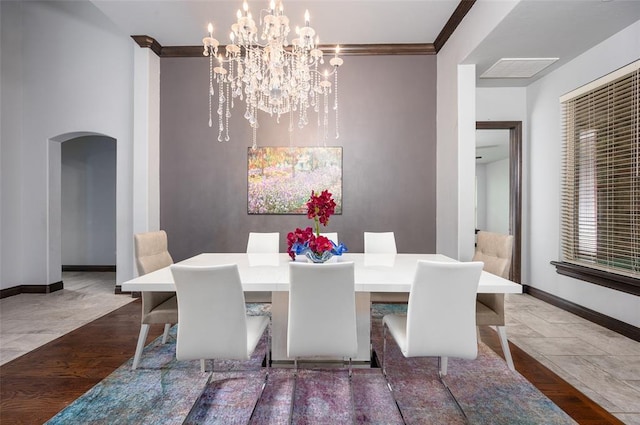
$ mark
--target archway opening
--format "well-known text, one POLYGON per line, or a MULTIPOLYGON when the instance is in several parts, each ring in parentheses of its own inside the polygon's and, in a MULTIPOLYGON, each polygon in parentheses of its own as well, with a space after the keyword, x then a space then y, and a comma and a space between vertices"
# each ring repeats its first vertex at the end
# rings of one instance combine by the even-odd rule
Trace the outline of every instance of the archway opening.
POLYGON ((103 134, 88 132, 74 132, 58 136, 49 140, 49 253, 48 270, 50 278, 61 282, 62 271, 116 271, 116 156, 117 146, 116 139, 103 134))

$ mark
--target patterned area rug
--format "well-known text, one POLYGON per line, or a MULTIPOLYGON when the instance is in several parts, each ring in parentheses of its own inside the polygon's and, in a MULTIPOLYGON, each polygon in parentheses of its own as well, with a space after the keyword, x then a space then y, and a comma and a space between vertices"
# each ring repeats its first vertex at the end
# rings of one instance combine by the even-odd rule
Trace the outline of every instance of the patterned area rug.
MULTIPOLYGON (((405 359, 391 338, 387 342, 387 373, 397 401, 397 406, 379 368, 354 369, 350 388, 347 370, 340 369, 301 369, 296 380, 293 407, 291 403, 294 386, 293 369, 271 369, 264 391, 265 373, 263 366, 267 341, 261 341, 252 358, 246 362, 228 361, 215 361, 214 372, 200 373, 199 361, 179 362, 175 360, 175 326, 168 343, 163 345, 159 337, 145 348, 139 368, 132 372, 130 360, 50 420, 46 424, 258 424, 287 424, 291 414, 293 424, 338 424, 347 423, 392 425, 405 423, 412 424, 463 424, 464 420, 456 405, 437 378, 437 359, 405 359)), ((518 373, 509 370, 503 360, 484 344, 479 344, 479 354, 476 360, 449 359, 447 383, 464 410, 471 424, 576 424, 573 420, 518 373)), ((407 306, 375 304, 372 308, 372 342, 375 353, 382 353, 381 317, 388 313, 401 313, 407 306)), ((249 314, 269 314, 269 304, 252 304, 248 306, 249 314)))

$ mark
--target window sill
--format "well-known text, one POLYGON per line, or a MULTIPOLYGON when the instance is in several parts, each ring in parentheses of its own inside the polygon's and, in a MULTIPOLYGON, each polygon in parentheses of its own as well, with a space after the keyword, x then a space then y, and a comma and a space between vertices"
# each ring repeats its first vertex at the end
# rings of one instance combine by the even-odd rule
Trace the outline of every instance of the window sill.
POLYGON ((640 297, 640 279, 624 276, 570 263, 557 261, 552 261, 551 264, 555 266, 558 274, 567 276, 619 291, 635 295, 640 297))

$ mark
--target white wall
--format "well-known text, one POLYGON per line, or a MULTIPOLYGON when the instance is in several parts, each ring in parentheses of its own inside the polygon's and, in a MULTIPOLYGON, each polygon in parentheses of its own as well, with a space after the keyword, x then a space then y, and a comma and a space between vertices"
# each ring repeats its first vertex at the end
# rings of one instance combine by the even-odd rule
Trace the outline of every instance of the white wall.
POLYGON ((509 159, 504 159, 486 164, 486 190, 485 194, 486 198, 485 202, 486 208, 486 231, 504 234, 509 234, 509 159))
POLYGON ((486 229, 486 213, 487 208, 486 203, 486 188, 487 184, 486 179, 486 168, 485 164, 476 164, 476 229, 486 229))
POLYGON ((11 60, 19 56, 22 43, 22 26, 21 12, 22 4, 18 2, 0 2, 0 289, 12 286, 21 281, 21 262, 22 240, 19 233, 22 223, 21 211, 18 207, 21 203, 22 193, 20 183, 14 179, 20 172, 20 159, 22 155, 22 145, 15 142, 22 139, 22 114, 17 112, 22 110, 22 94, 21 85, 23 69, 21 60, 11 60))
POLYGON ((135 142, 133 154, 134 158, 133 181, 133 207, 135 212, 133 223, 133 233, 160 230, 159 166, 160 156, 159 140, 160 120, 160 59, 150 48, 134 48, 134 138, 135 142))
POLYGON ((476 115, 478 121, 523 121, 523 128, 525 123, 527 107, 526 100, 526 87, 478 87, 476 90, 476 115))
POLYGON ((528 228, 531 265, 526 283, 534 287, 635 326, 640 326, 640 297, 623 293, 557 274, 550 261, 560 260, 559 230, 561 151, 562 146, 559 96, 581 86, 637 59, 640 51, 640 20, 634 24, 586 52, 572 61, 528 87, 527 92, 529 154, 528 169, 530 195, 525 207, 528 211, 528 228))
POLYGON ((509 159, 504 159, 488 163, 476 164, 476 200, 477 204, 476 217, 476 228, 481 230, 498 233, 509 234, 509 159))
POLYGON ((117 140, 117 281, 133 276, 132 221, 132 143, 133 41, 114 26, 89 2, 24 2, 2 1, 2 64, 1 86, 16 91, 8 97, 2 96, 2 149, 4 166, 6 150, 10 156, 12 167, 2 167, 2 277, 0 288, 28 285, 50 284, 61 280, 60 264, 55 259, 60 248, 60 241, 50 240, 50 235, 54 235, 49 220, 49 203, 59 201, 54 193, 49 193, 49 139, 63 141, 71 132, 90 132, 109 136, 117 140), (5 40, 5 26, 8 22, 11 32, 5 40), (11 72, 5 73, 5 64, 10 64, 11 72), (11 255, 6 255, 8 246, 13 250, 11 255))
POLYGON ((436 248, 437 252, 461 260, 468 260, 473 256, 474 224, 473 191, 475 183, 475 122, 477 118, 475 111, 475 72, 471 72, 468 65, 459 66, 469 54, 489 33, 519 2, 515 1, 488 1, 475 3, 451 37, 437 55, 438 64, 437 101, 437 237, 436 248), (461 84, 467 89, 462 90, 461 84))
POLYGON ((110 138, 95 136, 87 136, 63 142, 61 153, 61 195, 62 200, 61 233, 62 251, 61 260, 63 265, 116 265, 116 141, 110 138))

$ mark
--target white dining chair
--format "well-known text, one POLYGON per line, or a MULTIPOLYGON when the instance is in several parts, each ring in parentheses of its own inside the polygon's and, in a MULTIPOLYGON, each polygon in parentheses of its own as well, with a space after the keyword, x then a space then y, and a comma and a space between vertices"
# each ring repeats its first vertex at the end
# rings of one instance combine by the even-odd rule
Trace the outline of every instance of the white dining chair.
POLYGON ((212 266, 172 265, 171 270, 174 278, 178 303, 179 320, 176 349, 176 357, 177 361, 200 360, 201 373, 206 371, 206 359, 212 360, 212 380, 215 369, 215 359, 249 360, 265 331, 267 336, 266 347, 265 376, 261 391, 253 406, 252 417, 268 381, 270 364, 270 318, 266 316, 251 316, 246 314, 245 299, 239 272, 236 264, 212 266))
POLYGON ((250 232, 248 238, 246 252, 249 253, 279 253, 279 232, 270 232, 266 233, 256 232, 250 232))
POLYGON ((394 232, 364 232, 364 252, 374 254, 397 254, 395 236, 394 232))
MULTIPOLYGON (((512 251, 514 236, 483 231, 477 233, 477 246, 472 261, 482 261, 484 265, 484 271, 509 279, 511 267, 512 251)), ((485 293, 477 294, 476 307, 476 318, 477 326, 495 326, 506 362, 510 370, 515 370, 507 338, 505 315, 504 294, 485 293)))
POLYGON ((337 245, 339 244, 338 235, 338 233, 336 232, 328 232, 322 233, 321 231, 320 236, 323 236, 328 238, 328 239, 337 245))
MULTIPOLYGON (((247 254, 277 254, 279 251, 279 232, 250 232, 248 238, 246 250, 247 254)), ((252 303, 271 303, 271 292, 261 291, 257 292, 248 292, 246 295, 246 301, 252 303)))
POLYGON ((287 340, 287 356, 294 359, 294 386, 291 403, 290 420, 293 416, 296 380, 298 372, 298 359, 308 357, 331 357, 348 358, 349 383, 353 407, 352 368, 352 358, 356 356, 358 350, 356 320, 354 269, 354 262, 343 262, 332 264, 320 264, 291 262, 289 266, 290 285, 289 294, 287 340))
MULTIPOLYGON (((132 371, 138 367, 148 334, 150 324, 164 324, 162 343, 166 343, 171 326, 178 322, 177 300, 175 292, 161 292, 143 291, 141 296, 142 300, 142 307, 141 326, 132 366, 132 371)), ((140 276, 173 264, 173 260, 168 250, 167 235, 164 230, 134 234, 134 247, 137 271, 140 276)))
POLYGON ((466 359, 476 359, 478 350, 475 314, 475 302, 483 262, 437 262, 420 260, 417 264, 415 275, 410 291, 407 315, 388 314, 383 317, 383 350, 382 363, 383 375, 387 378, 386 334, 388 330, 398 345, 404 357, 438 357, 438 377, 466 419, 466 415, 443 378, 447 373, 447 357, 454 357, 466 359))
MULTIPOLYGON (((201 371, 205 372, 205 359, 231 359, 248 360, 252 354, 269 324, 269 316, 250 316, 246 314, 245 299, 237 265, 200 266, 175 264, 170 267, 175 283, 178 303, 179 323, 177 336, 176 355, 177 361, 201 359, 201 371)), ((267 369, 269 362, 269 352, 267 348, 267 369)))
MULTIPOLYGON (((397 254, 397 250, 394 232, 364 232, 364 254, 397 254)), ((408 295, 405 293, 395 293, 373 292, 370 294, 371 302, 378 303, 408 303, 408 295)), ((388 261, 393 261, 388 259, 388 261)))

